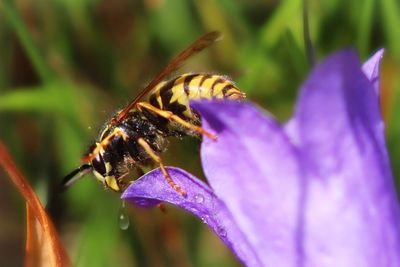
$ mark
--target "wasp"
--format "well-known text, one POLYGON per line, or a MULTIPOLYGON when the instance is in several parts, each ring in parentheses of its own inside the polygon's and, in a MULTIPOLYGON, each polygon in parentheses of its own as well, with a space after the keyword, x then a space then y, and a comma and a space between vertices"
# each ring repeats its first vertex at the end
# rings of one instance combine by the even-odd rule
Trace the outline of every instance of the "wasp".
POLYGON ((233 81, 226 77, 221 75, 198 73, 191 73, 183 74, 169 80, 163 81, 167 76, 178 69, 189 57, 201 51, 220 39, 220 32, 209 32, 199 38, 171 60, 169 64, 152 80, 144 88, 127 106, 117 112, 103 127, 96 142, 91 146, 87 154, 82 157, 83 164, 65 177, 63 181, 64 187, 68 186, 91 171, 94 175, 105 187, 121 193, 135 179, 131 179, 131 173, 135 168, 139 175, 144 173, 143 168, 156 164, 159 166, 168 184, 184 197, 187 193, 178 185, 172 179, 165 168, 160 155, 166 148, 166 137, 182 137, 190 135, 201 135, 213 139, 217 137, 201 127, 200 116, 190 105, 190 100, 207 99, 224 99, 239 100, 244 98, 245 94, 236 87, 233 81))

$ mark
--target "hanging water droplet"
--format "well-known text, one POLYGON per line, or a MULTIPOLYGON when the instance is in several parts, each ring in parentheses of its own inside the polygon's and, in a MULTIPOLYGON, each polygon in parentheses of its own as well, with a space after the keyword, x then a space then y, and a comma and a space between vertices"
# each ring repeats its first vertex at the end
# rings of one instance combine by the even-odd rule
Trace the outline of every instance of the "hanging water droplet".
POLYGON ((220 226, 218 226, 217 231, 218 235, 222 237, 226 237, 227 233, 224 227, 220 226))
POLYGON ((201 204, 199 203, 203 203, 204 199, 204 196, 200 194, 196 194, 194 197, 195 202, 201 204))
POLYGON ((122 203, 119 210, 118 219, 118 223, 121 230, 126 230, 129 228, 130 224, 129 215, 128 217, 127 209, 125 206, 125 201, 122 201, 122 203))
POLYGON ((206 224, 208 224, 209 220, 209 215, 204 215, 206 216, 201 217, 202 222, 206 224))

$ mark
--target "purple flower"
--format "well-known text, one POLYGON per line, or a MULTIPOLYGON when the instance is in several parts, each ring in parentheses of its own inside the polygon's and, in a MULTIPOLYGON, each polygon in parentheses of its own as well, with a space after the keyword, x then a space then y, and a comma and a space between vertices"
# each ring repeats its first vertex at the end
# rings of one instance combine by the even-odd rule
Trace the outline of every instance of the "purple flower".
POLYGON ((380 51, 361 67, 354 51, 342 51, 330 57, 314 69, 302 88, 293 117, 287 124, 281 125, 270 116, 251 104, 234 102, 202 102, 192 104, 203 117, 203 127, 218 135, 217 142, 204 138, 201 150, 202 165, 211 187, 184 171, 176 168, 168 169, 175 182, 187 191, 187 197, 182 197, 168 185, 159 170, 152 171, 131 185, 121 197, 136 205, 152 206, 161 201, 174 204, 201 218, 221 239, 246 266, 400 266, 400 211, 391 173, 384 137, 384 127, 379 108, 379 63, 384 51, 380 51))

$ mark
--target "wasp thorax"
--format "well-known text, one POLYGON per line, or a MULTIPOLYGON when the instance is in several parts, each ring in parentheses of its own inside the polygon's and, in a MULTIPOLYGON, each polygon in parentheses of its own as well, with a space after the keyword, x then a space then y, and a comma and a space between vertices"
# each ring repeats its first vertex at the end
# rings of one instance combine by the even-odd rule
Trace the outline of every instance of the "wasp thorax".
MULTIPOLYGON (((142 166, 148 165, 151 160, 151 156, 146 149, 151 149, 153 153, 158 154, 164 150, 164 134, 158 129, 162 127, 155 122, 145 116, 140 112, 136 111, 129 114, 127 118, 113 126, 108 124, 104 127, 99 136, 99 141, 92 145, 89 152, 84 160, 91 164, 95 177, 107 187, 119 192, 123 190, 127 184, 123 179, 128 178, 132 181, 132 177, 128 177, 132 169, 136 169, 140 170, 142 166), (139 140, 147 144, 148 148, 140 144, 139 140)), ((164 125, 163 128, 168 129, 164 125)))

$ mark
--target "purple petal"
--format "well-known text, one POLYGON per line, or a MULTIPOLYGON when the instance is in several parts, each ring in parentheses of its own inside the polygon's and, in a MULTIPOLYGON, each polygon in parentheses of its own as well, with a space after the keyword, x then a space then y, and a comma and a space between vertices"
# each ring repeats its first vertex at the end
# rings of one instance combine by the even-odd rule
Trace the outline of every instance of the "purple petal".
POLYGON ((389 166, 377 96, 378 72, 379 55, 365 64, 363 73, 357 58, 353 52, 345 51, 331 57, 315 69, 303 87, 295 115, 284 129, 249 104, 234 102, 200 102, 192 105, 203 116, 203 127, 216 133, 220 138, 215 142, 205 138, 202 145, 202 159, 205 173, 216 194, 205 185, 181 170, 168 169, 174 180, 186 190, 188 197, 184 198, 175 192, 167 183, 159 171, 152 172, 137 181, 125 191, 123 198, 140 205, 150 206, 162 201, 173 203, 193 213, 203 219, 247 266, 400 266, 400 211, 389 166))
POLYGON ((166 168, 175 182, 181 186, 187 193, 186 197, 181 196, 167 183, 161 171, 158 169, 148 173, 136 181, 126 189, 122 196, 122 198, 131 203, 140 206, 148 207, 161 202, 166 202, 171 203, 192 213, 203 220, 236 255, 240 260, 248 266, 263 266, 253 248, 249 243, 246 236, 237 225, 230 212, 225 205, 213 192, 206 184, 184 171, 176 168, 166 168))
MULTIPOLYGON (((384 53, 384 49, 380 49, 362 65, 362 70, 368 79, 372 83, 376 96, 376 100, 373 101, 378 103, 379 99, 379 90, 380 92, 379 84, 380 80, 379 77, 380 63, 382 59, 384 53)), ((299 140, 298 139, 296 125, 297 123, 294 117, 287 122, 285 126, 285 130, 288 134, 289 137, 294 144, 298 144, 299 140)), ((379 120, 377 125, 382 125, 379 127, 383 127, 383 121, 379 120)), ((382 146, 385 147, 384 139, 382 139, 382 146)))
POLYGON ((379 81, 379 75, 380 63, 382 59, 384 53, 384 49, 380 49, 371 57, 363 64, 362 69, 364 73, 373 85, 375 91, 377 96, 381 95, 380 94, 379 81))
POLYGON ((400 222, 399 207, 393 183, 383 136, 383 125, 379 111, 379 105, 371 83, 362 72, 360 64, 354 52, 346 51, 335 54, 315 69, 303 87, 292 127, 288 134, 294 135, 299 145, 303 168, 307 183, 307 189, 305 202, 305 249, 307 257, 307 266, 400 266, 400 222))
POLYGON ((207 139, 203 139, 201 154, 204 171, 217 196, 224 201, 231 212, 234 220, 246 234, 251 246, 255 248, 263 266, 297 266, 301 253, 298 241, 301 237, 301 217, 299 217, 301 180, 299 176, 299 167, 297 161, 296 152, 280 126, 257 109, 246 103, 230 102, 199 102, 192 105, 202 115, 204 127, 218 134, 218 140, 214 141, 207 139))

